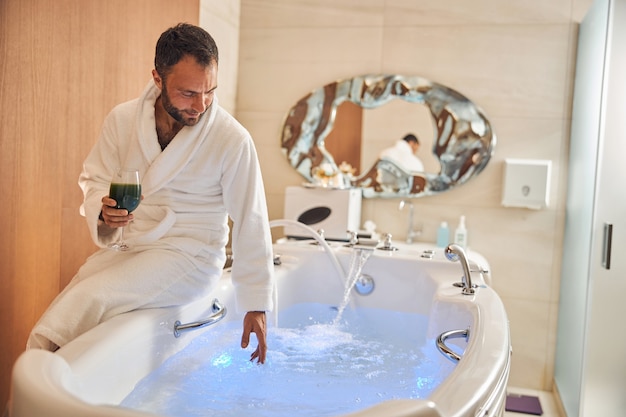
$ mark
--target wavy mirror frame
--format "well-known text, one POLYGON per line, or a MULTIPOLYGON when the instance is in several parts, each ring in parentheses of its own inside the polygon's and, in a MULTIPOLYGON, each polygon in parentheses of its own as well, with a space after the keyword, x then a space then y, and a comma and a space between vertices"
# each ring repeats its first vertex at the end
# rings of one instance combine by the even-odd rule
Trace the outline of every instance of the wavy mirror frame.
POLYGON ((362 188, 364 198, 422 197, 440 193, 461 185, 482 172, 493 154, 496 142, 496 138, 491 125, 482 110, 459 92, 417 76, 385 75, 369 74, 348 79, 335 81, 311 92, 297 102, 288 112, 282 128, 281 147, 292 167, 311 183, 315 184, 314 174, 323 165, 326 171, 341 172, 334 159, 324 146, 324 141, 333 128, 338 105, 348 100, 365 109, 374 109, 396 99, 427 106, 433 118, 434 130, 432 153, 438 159, 441 168, 439 173, 418 172, 407 172, 387 158, 378 159, 371 168, 358 177, 348 177, 344 183, 334 188, 362 188))

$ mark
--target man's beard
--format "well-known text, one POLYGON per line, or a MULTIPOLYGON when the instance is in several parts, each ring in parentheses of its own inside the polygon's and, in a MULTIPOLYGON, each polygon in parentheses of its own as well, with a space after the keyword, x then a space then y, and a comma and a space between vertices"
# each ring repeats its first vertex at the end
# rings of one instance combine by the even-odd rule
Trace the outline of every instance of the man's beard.
POLYGON ((167 92, 166 84, 167 83, 163 82, 163 87, 161 93, 161 99, 163 107, 169 115, 173 118, 178 122, 185 126, 194 126, 199 122, 201 114, 196 118, 192 119, 186 118, 182 110, 175 107, 172 103, 167 92))

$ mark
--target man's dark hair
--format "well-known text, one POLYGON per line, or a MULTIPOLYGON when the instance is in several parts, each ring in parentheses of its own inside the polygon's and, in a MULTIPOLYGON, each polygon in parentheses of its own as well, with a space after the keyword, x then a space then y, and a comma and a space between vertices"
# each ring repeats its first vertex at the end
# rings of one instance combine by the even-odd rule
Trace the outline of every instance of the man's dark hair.
POLYGON ((408 143, 413 142, 417 142, 415 143, 419 144, 419 141, 417 137, 413 134, 408 134, 402 139, 408 143))
POLYGON ((179 62, 186 54, 194 57, 198 64, 205 66, 217 65, 218 61, 218 49, 214 40, 208 32, 197 26, 185 23, 180 23, 162 33, 156 45, 154 65, 156 70, 161 77, 165 78, 173 66, 179 62))

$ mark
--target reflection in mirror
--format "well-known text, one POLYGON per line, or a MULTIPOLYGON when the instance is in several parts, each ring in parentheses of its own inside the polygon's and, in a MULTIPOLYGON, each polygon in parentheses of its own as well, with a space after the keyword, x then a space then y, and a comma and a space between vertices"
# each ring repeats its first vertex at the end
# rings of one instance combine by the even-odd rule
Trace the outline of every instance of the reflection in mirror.
MULTIPOLYGON (((424 172, 439 172, 441 168, 439 161, 432 152, 434 133, 433 119, 427 107, 420 103, 412 103, 398 99, 377 108, 364 110, 363 121, 360 172, 366 172, 376 161, 386 149, 392 148, 407 134, 412 133, 418 138, 420 145, 416 155, 424 166, 424 172)), ((337 120, 342 116, 341 112, 337 112, 337 120)), ((335 158, 339 163, 342 159, 335 158)), ((330 152, 335 156, 334 152, 330 152)))
POLYGON ((398 75, 367 75, 336 81, 311 92, 297 102, 289 111, 283 124, 281 145, 291 165, 313 186, 341 188, 362 187, 364 197, 418 197, 436 194, 463 184, 483 170, 492 156, 496 140, 490 124, 482 110, 461 94, 444 86, 419 77, 406 77, 398 75), (425 157, 425 172, 407 172, 392 159, 378 156, 378 151, 401 138, 407 133, 416 133, 422 144, 421 149, 425 157), (358 111, 360 109, 379 109, 374 113, 358 111), (424 124, 430 124, 430 129, 424 130, 424 124), (343 113, 349 114, 346 120, 343 113))

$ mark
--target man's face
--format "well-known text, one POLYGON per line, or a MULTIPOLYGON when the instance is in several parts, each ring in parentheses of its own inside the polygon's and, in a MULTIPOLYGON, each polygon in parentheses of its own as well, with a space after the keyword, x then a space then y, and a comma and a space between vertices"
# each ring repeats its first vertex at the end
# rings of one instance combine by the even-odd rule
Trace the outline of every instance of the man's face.
POLYGON ((413 154, 416 154, 419 149, 420 145, 418 142, 412 141, 413 142, 409 142, 409 144, 412 150, 413 154))
POLYGON ((173 66, 166 79, 161 78, 157 72, 153 69, 153 76, 155 83, 161 90, 161 98, 163 106, 167 113, 178 122, 186 126, 195 126, 199 121, 201 116, 212 104, 217 83, 217 64, 206 67, 199 65, 193 57, 186 56, 173 66))

